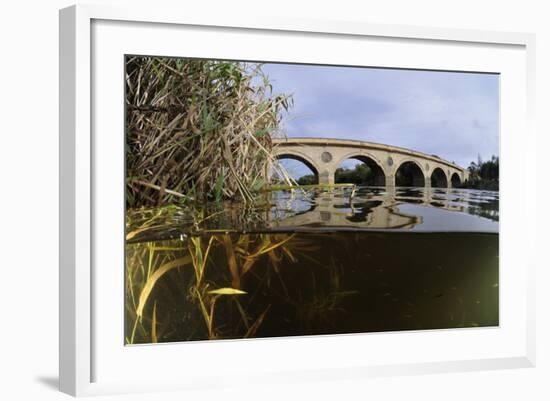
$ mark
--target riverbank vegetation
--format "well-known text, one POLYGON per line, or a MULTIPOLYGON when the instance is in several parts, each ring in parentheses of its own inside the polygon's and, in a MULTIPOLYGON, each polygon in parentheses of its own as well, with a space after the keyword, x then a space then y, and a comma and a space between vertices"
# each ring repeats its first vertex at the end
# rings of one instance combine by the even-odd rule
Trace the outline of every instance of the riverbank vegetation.
MULTIPOLYGON (((490 160, 484 161, 479 157, 477 162, 471 162, 468 168, 470 175, 470 179, 459 185, 460 188, 499 191, 499 156, 492 156, 490 160)), ((351 183, 359 185, 373 185, 374 177, 374 172, 366 163, 358 163, 352 168, 338 168, 335 172, 335 183, 351 183)), ((396 182, 404 182, 408 186, 412 186, 412 174, 409 170, 411 166, 404 166, 396 173, 396 182)), ((317 177, 311 173, 297 178, 298 185, 309 185, 317 183, 317 177)))
MULTIPOLYGON (((374 185, 374 173, 370 167, 365 163, 358 163, 352 168, 347 168, 341 167, 335 170, 335 183, 343 183, 361 185, 374 185)), ((312 174, 308 174, 302 176, 297 179, 297 183, 300 185, 310 185, 317 184, 318 180, 316 176, 312 174)))
POLYGON ((223 337, 253 337, 267 311, 262 311, 254 319, 246 313, 236 297, 244 294, 240 281, 262 255, 278 261, 281 257, 280 252, 293 257, 278 235, 257 236, 250 240, 242 236, 238 243, 231 242, 229 234, 210 235, 206 242, 201 234, 219 219, 230 220, 232 226, 254 225, 254 218, 262 218, 264 211, 260 202, 256 202, 269 184, 270 175, 274 168, 287 186, 294 183, 273 159, 273 137, 278 136, 282 113, 291 106, 291 97, 284 95, 274 95, 268 77, 263 74, 260 64, 223 61, 132 56, 126 59, 126 204, 127 208, 126 237, 126 343, 161 342, 170 339, 171 309, 162 303, 166 289, 166 277, 171 276, 170 285, 176 286, 187 302, 179 302, 183 315, 196 315, 198 326, 191 327, 190 336, 217 338, 222 335, 214 320, 218 309, 226 306, 224 299, 237 306, 242 322, 234 327, 235 332, 224 332, 223 337), (212 269, 211 254, 227 252, 227 271, 212 269), (215 210, 220 201, 233 201, 239 204, 253 204, 245 214, 242 209, 228 207, 215 210), (188 228, 186 236, 174 236, 183 226, 188 228), (157 241, 160 236, 167 241, 157 241))
POLYGON ((468 168, 470 175, 469 179, 460 186, 464 188, 499 191, 499 157, 493 155, 490 160, 484 161, 478 156, 477 162, 471 162, 468 168))
POLYGON ((126 202, 128 207, 168 205, 186 200, 218 200, 227 199, 249 202, 268 181, 269 168, 272 163, 272 136, 277 135, 282 112, 290 107, 291 98, 284 95, 273 95, 271 83, 261 70, 261 65, 227 61, 130 56, 126 63, 126 159, 127 181, 126 202))
POLYGON ((374 185, 374 173, 368 165, 364 163, 357 163, 353 169, 345 168, 340 168, 336 169, 335 174, 335 183, 352 183, 360 185, 374 185))

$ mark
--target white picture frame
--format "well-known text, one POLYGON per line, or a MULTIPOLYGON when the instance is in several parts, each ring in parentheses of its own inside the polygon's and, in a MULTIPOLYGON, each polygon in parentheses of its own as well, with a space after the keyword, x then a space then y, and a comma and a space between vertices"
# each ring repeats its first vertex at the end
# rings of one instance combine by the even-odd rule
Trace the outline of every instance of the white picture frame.
MULTIPOLYGON (((534 108, 534 36, 529 34, 345 22, 264 18, 251 20, 238 20, 199 15, 187 15, 178 10, 80 5, 60 10, 60 390, 73 395, 84 395, 174 389, 198 389, 231 384, 231 370, 247 374, 250 381, 286 383, 298 380, 327 380, 331 378, 412 374, 535 366, 534 312, 534 260, 519 255, 535 255, 529 250, 533 243, 535 209, 527 207, 526 199, 514 199, 520 212, 507 214, 506 181, 530 169, 534 163, 535 136, 532 127, 532 112, 534 108), (110 57, 118 58, 124 52, 147 51, 147 43, 124 48, 124 30, 136 34, 148 28, 152 38, 192 28, 192 34, 212 46, 225 35, 238 35, 244 42, 257 33, 274 42, 283 38, 327 43, 336 38, 344 44, 341 57, 351 57, 353 47, 360 41, 384 41, 384 47, 403 41, 406 46, 426 46, 425 54, 452 46, 455 53, 477 51, 480 58, 491 49, 495 49, 491 72, 506 71, 503 91, 501 145, 502 164, 501 233, 506 244, 515 244, 501 253, 502 261, 519 262, 519 270, 504 276, 501 292, 503 320, 499 328, 362 335, 236 341, 206 342, 185 346, 190 359, 199 352, 209 355, 219 351, 229 355, 244 353, 265 358, 271 356, 273 366, 225 366, 212 373, 190 368, 183 376, 143 375, 151 379, 131 378, 118 374, 137 360, 164 360, 169 365, 176 345, 125 348, 121 340, 115 352, 106 345, 105 338, 116 334, 116 327, 105 324, 105 305, 94 298, 95 291, 105 287, 108 301, 118 302, 105 276, 96 271, 98 261, 117 250, 98 246, 97 236, 105 227, 105 220, 113 217, 120 222, 120 232, 114 234, 116 247, 124 246, 115 239, 123 237, 122 221, 117 219, 122 204, 115 195, 113 214, 104 211, 103 185, 117 185, 117 173, 111 182, 101 181, 102 171, 116 171, 121 165, 122 153, 116 153, 117 143, 108 144, 93 137, 104 120, 123 134, 123 117, 105 118, 93 97, 101 96, 93 82, 111 82, 102 72, 102 66, 109 67, 110 57), (401 341, 410 345, 430 344, 442 357, 419 358, 415 353, 402 358, 392 358, 383 352, 384 344, 397 344, 401 341), (337 358, 338 351, 369 347, 370 343, 383 350, 379 355, 361 359, 361 353, 337 358), (276 360, 288 350, 294 354, 302 352, 312 359, 286 369, 284 360, 276 360), (462 357, 460 344, 468 342, 481 345, 462 357), (440 353, 436 348, 458 343, 453 354, 440 353), (508 160, 513 158, 520 171, 506 168, 508 160), (314 359, 321 349, 325 352, 324 363, 314 359), (495 344, 488 352, 483 352, 481 344, 495 344), (518 99, 509 99, 512 90, 520 94, 518 99), (511 231, 509 227, 516 227, 521 235, 511 231), (523 134, 514 136, 513 129, 523 134)), ((433 61, 407 60, 405 52, 388 58, 384 65, 390 67, 444 69, 453 64, 447 59, 437 64, 433 61)), ((166 44, 155 52, 164 55, 175 55, 166 44)), ((469 70, 483 62, 470 55, 469 70)), ((535 178, 526 174, 525 186, 535 178)), ((292 57, 281 53, 279 61, 292 57)), ((307 56, 297 54, 293 62, 307 56)), ((262 54, 254 59, 266 59, 262 54)), ((465 67, 457 64, 455 70, 465 67)))

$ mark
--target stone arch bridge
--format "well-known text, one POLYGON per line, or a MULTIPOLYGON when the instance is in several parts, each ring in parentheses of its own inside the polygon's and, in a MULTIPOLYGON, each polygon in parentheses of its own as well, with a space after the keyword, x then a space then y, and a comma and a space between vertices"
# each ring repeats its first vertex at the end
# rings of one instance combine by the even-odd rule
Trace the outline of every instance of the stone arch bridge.
POLYGON ((448 188, 459 185, 469 178, 469 171, 451 162, 442 159, 434 155, 430 155, 416 151, 394 146, 355 140, 322 138, 295 138, 274 139, 274 156, 278 159, 293 159, 301 161, 309 167, 318 178, 319 184, 333 184, 336 170, 344 160, 355 159, 367 163, 374 173, 374 184, 378 186, 385 186, 390 187, 396 185, 395 179, 397 171, 406 164, 412 175, 412 186, 419 187, 431 187, 433 179, 435 187, 448 188))

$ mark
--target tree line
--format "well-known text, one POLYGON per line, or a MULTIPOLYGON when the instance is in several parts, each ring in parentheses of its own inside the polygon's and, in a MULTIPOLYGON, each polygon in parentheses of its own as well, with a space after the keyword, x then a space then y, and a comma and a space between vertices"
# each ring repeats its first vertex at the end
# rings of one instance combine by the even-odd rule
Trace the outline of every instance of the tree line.
POLYGON ((470 175, 469 179, 463 183, 460 187, 465 188, 488 190, 499 190, 499 157, 494 155, 489 159, 491 160, 483 161, 479 155, 477 162, 471 162, 468 168, 470 175))
MULTIPOLYGON (((487 190, 499 190, 499 157, 493 155, 490 160, 484 161, 479 156, 476 162, 472 161, 468 168, 470 175, 468 180, 459 185, 460 188, 465 188, 487 190)), ((360 163, 351 168, 338 168, 335 172, 335 183, 352 183, 360 185, 374 185, 374 173, 371 167, 364 163, 360 163)), ((319 183, 317 178, 313 173, 300 177, 297 181, 299 185, 309 185, 319 183)), ((405 176, 412 175, 407 171, 401 171, 401 168, 397 173, 405 176)), ((407 180, 407 177, 401 177, 400 182, 408 182, 413 180, 407 180)))

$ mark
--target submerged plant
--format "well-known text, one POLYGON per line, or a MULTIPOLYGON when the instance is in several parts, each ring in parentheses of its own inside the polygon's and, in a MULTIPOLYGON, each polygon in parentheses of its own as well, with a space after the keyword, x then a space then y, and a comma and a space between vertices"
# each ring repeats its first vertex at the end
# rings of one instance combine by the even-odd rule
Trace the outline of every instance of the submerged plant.
POLYGON ((319 285, 319 279, 312 275, 311 280, 311 284, 313 291, 308 295, 304 297, 300 294, 299 302, 296 303, 297 315, 301 323, 305 326, 309 326, 316 323, 326 326, 331 323, 331 318, 336 314, 340 314, 345 312, 341 304, 349 297, 358 294, 358 291, 352 290, 344 290, 342 281, 343 267, 338 265, 332 258, 327 267, 328 271, 328 278, 324 287, 319 285))
MULTIPOLYGON (((126 261, 126 276, 127 344, 165 341, 164 333, 170 333, 171 319, 175 322, 185 319, 189 324, 189 338, 206 338, 210 339, 239 337, 244 338, 254 336, 267 316, 270 305, 258 311, 253 301, 254 295, 243 288, 245 278, 258 266, 258 272, 266 278, 260 280, 269 286, 270 271, 265 268, 270 264, 278 274, 278 264, 285 258, 292 262, 296 261, 294 254, 305 248, 298 240, 294 250, 294 235, 264 234, 247 234, 239 235, 210 233, 177 240, 131 243, 127 244, 126 261), (238 313, 240 324, 229 322, 232 308, 238 313), (168 293, 164 288, 177 288, 178 293, 168 293)), ((146 225, 151 226, 150 219, 145 219, 146 225)))

